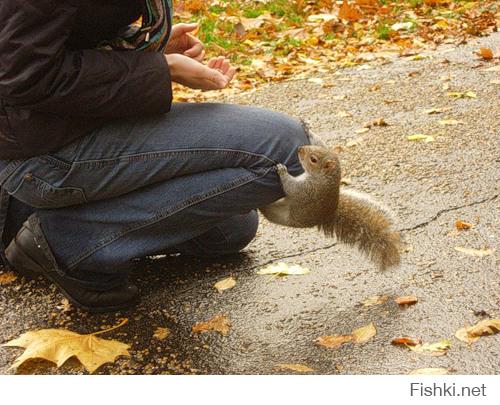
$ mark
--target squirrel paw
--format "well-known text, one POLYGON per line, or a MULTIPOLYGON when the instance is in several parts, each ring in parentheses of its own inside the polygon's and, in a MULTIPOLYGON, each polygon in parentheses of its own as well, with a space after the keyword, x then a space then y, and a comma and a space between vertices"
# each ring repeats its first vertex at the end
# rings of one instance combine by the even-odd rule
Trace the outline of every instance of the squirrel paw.
POLYGON ((277 164, 276 166, 276 170, 279 176, 289 173, 288 172, 287 167, 285 165, 281 164, 277 164))

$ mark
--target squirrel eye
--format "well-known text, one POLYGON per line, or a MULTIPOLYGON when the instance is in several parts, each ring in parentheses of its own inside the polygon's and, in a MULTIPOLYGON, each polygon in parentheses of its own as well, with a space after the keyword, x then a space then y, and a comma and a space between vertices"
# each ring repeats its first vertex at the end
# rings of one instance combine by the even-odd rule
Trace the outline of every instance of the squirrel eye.
POLYGON ((317 157, 313 155, 310 156, 310 161, 313 163, 317 163, 318 161, 317 157))

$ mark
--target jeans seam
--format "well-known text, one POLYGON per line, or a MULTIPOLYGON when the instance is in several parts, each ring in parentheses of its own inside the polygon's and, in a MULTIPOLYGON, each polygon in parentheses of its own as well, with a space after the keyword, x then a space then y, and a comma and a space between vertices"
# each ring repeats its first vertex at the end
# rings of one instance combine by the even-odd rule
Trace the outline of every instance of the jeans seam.
POLYGON ((265 155, 255 153, 237 149, 219 148, 201 148, 195 149, 189 148, 191 149, 182 149, 166 150, 147 152, 121 156, 115 158, 101 159, 79 160, 73 162, 74 165, 92 169, 101 166, 114 165, 124 161, 149 160, 177 154, 187 154, 185 155, 201 154, 206 152, 219 153, 227 153, 242 154, 247 156, 263 158, 274 165, 278 163, 277 162, 265 155))
POLYGON ((189 207, 193 206, 209 199, 220 195, 256 180, 265 176, 273 169, 270 166, 262 175, 252 174, 236 179, 224 185, 216 187, 210 191, 186 200, 180 204, 162 213, 157 213, 154 217, 147 220, 132 224, 123 231, 112 234, 98 243, 92 248, 85 251, 68 263, 67 269, 72 270, 82 261, 101 249, 130 233, 159 222, 189 207))

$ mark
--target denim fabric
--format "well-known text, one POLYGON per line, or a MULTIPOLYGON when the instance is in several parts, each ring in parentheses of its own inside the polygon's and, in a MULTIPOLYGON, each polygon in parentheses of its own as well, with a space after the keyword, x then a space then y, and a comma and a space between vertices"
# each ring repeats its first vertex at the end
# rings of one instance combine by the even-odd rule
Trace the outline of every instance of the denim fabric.
POLYGON ((36 209, 45 235, 60 267, 71 277, 97 284, 107 282, 116 275, 121 278, 130 267, 131 259, 178 248, 181 252, 205 255, 227 254, 240 250, 254 237, 258 221, 255 209, 283 197, 283 192, 275 168, 277 163, 285 163, 293 175, 302 171, 297 158, 297 147, 310 142, 301 122, 279 113, 257 108, 223 104, 192 104, 178 103, 168 114, 140 119, 122 120, 99 129, 55 153, 25 160, 2 186, 19 202, 36 209))

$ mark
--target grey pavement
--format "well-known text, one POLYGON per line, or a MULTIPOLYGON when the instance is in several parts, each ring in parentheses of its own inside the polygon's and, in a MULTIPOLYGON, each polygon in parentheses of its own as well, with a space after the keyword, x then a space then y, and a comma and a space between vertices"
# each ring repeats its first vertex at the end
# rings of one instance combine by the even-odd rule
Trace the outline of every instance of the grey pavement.
MULTIPOLYGON (((500 335, 484 337, 470 346, 454 338, 455 330, 487 318, 499 318, 498 226, 500 90, 500 61, 480 61, 473 53, 480 45, 500 49, 500 33, 458 46, 446 45, 424 55, 424 59, 399 58, 372 61, 357 67, 311 75, 324 81, 304 79, 266 85, 253 92, 227 97, 224 101, 268 107, 302 118, 331 145, 342 145, 341 160, 345 178, 353 188, 373 194, 394 210, 405 241, 402 267, 382 273, 350 247, 342 246, 312 230, 297 230, 275 226, 263 221, 256 240, 238 257, 210 262, 177 257, 137 261, 134 277, 144 296, 136 309, 114 314, 90 315, 73 308, 65 310, 61 306, 62 297, 48 282, 18 280, 8 285, 0 285, 0 342, 7 341, 28 330, 56 327, 86 333, 116 324, 121 317, 129 318, 127 325, 104 336, 131 344, 131 357, 103 367, 97 373, 124 374, 193 374, 283 374, 276 366, 283 363, 302 363, 323 374, 405 374, 422 367, 443 367, 457 374, 499 374, 500 335), (346 344, 336 350, 319 347, 313 342, 321 335, 344 334, 372 322, 376 325, 378 335, 363 345, 346 344), (409 335, 430 343, 449 338, 453 346, 444 357, 425 356, 390 344, 392 337, 409 335), (272 278, 255 274, 260 267, 280 260, 312 269, 309 275, 272 278), (191 325, 225 313, 233 324, 227 337, 216 333, 192 334, 191 325), (419 303, 403 309, 392 300, 367 308, 360 303, 373 295, 416 295, 419 303), (212 285, 230 275, 237 279, 236 287, 219 294, 212 285), (455 247, 496 249, 494 254, 478 257, 455 251, 455 247), (383 118, 390 126, 372 128, 366 133, 355 133, 366 123, 383 118), (435 142, 409 142, 407 136, 421 133, 434 136, 435 142), (477 98, 452 99, 447 92, 475 91, 477 98), (170 328, 170 336, 161 341, 152 336, 157 326, 170 328), (458 219, 475 224, 471 230, 457 231, 454 222, 458 219), (443 113, 429 115, 422 110, 433 108, 450 108, 443 113), (458 125, 440 125, 438 120, 459 120, 458 125)), ((74 360, 58 370, 48 362, 32 361, 18 369, 17 373, 46 373, 77 374, 83 371, 74 360)), ((8 367, 22 349, 0 348, 0 373, 16 373, 8 367)))

